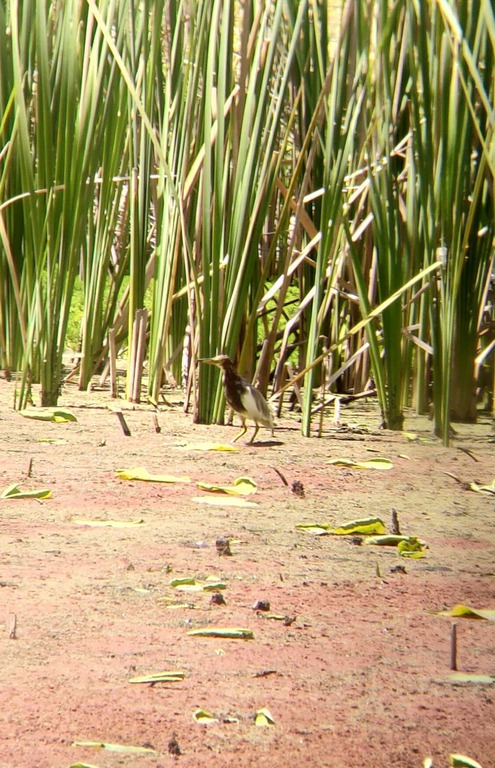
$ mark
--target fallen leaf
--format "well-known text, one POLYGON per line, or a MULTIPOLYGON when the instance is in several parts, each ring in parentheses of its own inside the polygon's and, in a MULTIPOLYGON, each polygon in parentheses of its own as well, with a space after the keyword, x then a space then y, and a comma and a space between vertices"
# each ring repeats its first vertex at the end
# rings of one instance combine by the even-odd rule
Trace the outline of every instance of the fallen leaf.
POLYGON ((408 441, 413 442, 419 442, 425 444, 434 444, 435 441, 433 439, 425 437, 421 437, 416 433, 406 432, 401 433, 408 441))
POLYGON ((333 459, 326 462, 337 466, 342 466, 359 469, 366 469, 389 470, 393 468, 393 463, 387 458, 376 457, 374 458, 362 461, 356 461, 344 458, 333 459))
POLYGON ((72 422, 77 422, 77 419, 69 410, 61 408, 43 407, 38 408, 29 408, 18 411, 23 417, 37 420, 48 421, 59 423, 72 422))
POLYGON ((213 484, 205 482, 197 482, 196 486, 202 490, 209 491, 213 493, 223 493, 234 496, 243 495, 249 495, 255 493, 257 489, 256 483, 248 477, 240 477, 233 481, 232 486, 225 486, 213 484))
POLYGON ((337 535, 362 534, 386 534, 386 528, 382 520, 376 517, 361 519, 348 522, 341 525, 336 528, 331 529, 331 533, 337 535))
POLYGON ((495 609, 475 609, 463 604, 457 604, 450 610, 434 612, 438 615, 459 618, 482 619, 495 621, 495 609))
POLYGON ((383 546, 397 546, 400 542, 408 539, 408 537, 406 536, 390 534, 385 534, 383 535, 373 536, 368 538, 364 540, 366 544, 372 545, 383 546))
POLYGON ((79 763, 72 764, 68 767, 71 768, 99 768, 99 766, 96 766, 92 764, 83 763, 77 762, 79 763))
POLYGON ((469 484, 470 489, 483 495, 488 495, 490 496, 495 495, 495 478, 490 485, 484 485, 480 486, 473 482, 469 484))
POLYGON ((203 581, 199 581, 194 578, 184 577, 179 577, 171 580, 169 585, 178 590, 187 591, 212 591, 223 590, 227 588, 227 585, 214 579, 203 581))
POLYGON ((455 684, 467 683, 491 685, 491 684, 495 683, 495 678, 489 675, 465 673, 456 671, 452 673, 447 677, 449 681, 455 684))
POLYGON ((239 448, 229 444, 213 443, 207 443, 192 443, 179 446, 182 450, 214 451, 227 452, 238 452, 239 448))
POLYGON ((127 682, 134 684, 141 684, 168 683, 179 682, 183 681, 185 677, 185 673, 181 671, 168 671, 166 672, 156 673, 154 674, 131 678, 127 682))
POLYGON ((296 524, 296 529, 316 535, 327 535, 331 533, 330 526, 329 524, 305 523, 296 524))
POLYGON ((32 490, 30 491, 20 489, 18 485, 14 483, 9 486, 1 493, 0 498, 7 499, 21 499, 26 498, 45 499, 51 497, 51 491, 47 489, 32 490))
POLYGON ((274 719, 270 712, 267 708, 262 708, 255 713, 255 725, 261 727, 268 727, 276 724, 274 719))
POLYGON ((145 467, 137 467, 137 468, 117 470, 117 474, 121 479, 128 480, 136 480, 148 482, 169 483, 171 484, 176 483, 190 483, 190 477, 180 477, 169 475, 152 475, 145 467))
POLYGON ((145 525, 145 521, 141 519, 133 521, 100 520, 88 520, 78 519, 72 521, 74 524, 95 527, 103 527, 124 528, 133 527, 141 525, 145 525))
POLYGON ((201 724, 208 724, 218 722, 218 719, 214 717, 211 713, 203 709, 199 708, 194 711, 193 715, 193 719, 197 722, 201 724))
POLYGON ((177 587, 183 585, 193 585, 197 583, 195 577, 176 577, 169 582, 171 587, 177 587))
POLYGON ((212 506, 221 506, 251 508, 258 508, 259 504, 247 500, 243 498, 232 496, 222 496, 224 497, 216 496, 201 496, 197 497, 193 497, 192 501, 199 503, 208 504, 212 506))
POLYGON ((204 628, 191 630, 186 633, 190 636, 209 637, 232 639, 254 639, 254 633, 250 629, 230 627, 229 628, 215 627, 206 627, 204 628))
POLYGON ((131 754, 156 754, 156 751, 152 748, 128 745, 124 745, 115 743, 109 743, 98 741, 76 741, 71 743, 73 747, 87 747, 106 750, 114 752, 119 752, 131 754))
POLYGON ((416 537, 410 537, 398 543, 398 551, 400 556, 417 559, 423 557, 426 546, 416 537))
POLYGON ((473 759, 460 754, 450 754, 450 764, 455 768, 483 768, 478 762, 473 759))
POLYGON ((45 444, 60 445, 65 445, 67 444, 67 440, 60 438, 39 438, 36 442, 45 444))

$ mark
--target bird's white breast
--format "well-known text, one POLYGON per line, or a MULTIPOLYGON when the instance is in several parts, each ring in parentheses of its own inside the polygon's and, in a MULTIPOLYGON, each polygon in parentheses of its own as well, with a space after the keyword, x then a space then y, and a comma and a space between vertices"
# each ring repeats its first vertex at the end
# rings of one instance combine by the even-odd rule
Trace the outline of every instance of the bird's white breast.
POLYGON ((241 399, 244 409, 242 413, 244 417, 249 418, 267 427, 272 428, 273 426, 273 417, 267 404, 262 395, 255 390, 249 389, 242 392, 241 399))

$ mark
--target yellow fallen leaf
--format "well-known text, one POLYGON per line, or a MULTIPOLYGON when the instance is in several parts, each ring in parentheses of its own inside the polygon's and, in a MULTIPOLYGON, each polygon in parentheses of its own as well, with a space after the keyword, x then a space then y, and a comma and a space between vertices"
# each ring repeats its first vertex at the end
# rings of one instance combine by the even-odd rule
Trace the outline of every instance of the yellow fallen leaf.
POLYGON ((417 559, 423 557, 426 546, 416 537, 411 536, 398 543, 398 551, 400 556, 417 559))
POLYGON ((241 477, 234 480, 232 485, 230 486, 219 485, 200 481, 196 483, 197 487, 203 490, 215 493, 223 493, 236 496, 239 495, 249 495, 255 493, 257 489, 256 483, 248 477, 241 477))
POLYGON ((459 618, 483 619, 495 621, 495 609, 475 609, 463 604, 457 604, 450 610, 434 612, 438 615, 459 618))
POLYGON ((70 765, 69 768, 99 768, 99 766, 96 766, 92 764, 78 762, 70 765))
POLYGON ((257 503, 248 501, 244 498, 232 496, 217 497, 209 496, 202 496, 198 497, 193 497, 193 502, 208 504, 214 506, 242 507, 247 508, 245 507, 256 508, 260 506, 257 503))
POLYGON ((470 482, 470 489, 481 494, 486 495, 495 495, 495 478, 491 484, 479 486, 474 482, 470 482))
POLYGON ((193 577, 176 577, 169 582, 171 586, 175 588, 179 586, 188 585, 193 585, 197 583, 196 579, 193 577))
POLYGON ((469 757, 459 754, 450 754, 450 765, 454 768, 482 768, 480 763, 469 757))
POLYGON ((230 444, 212 443, 204 442, 206 443, 192 443, 179 446, 183 450, 211 451, 228 452, 238 452, 240 449, 230 444))
POLYGON ((203 581, 199 581, 193 578, 185 577, 183 578, 179 577, 171 580, 170 585, 177 590, 188 591, 212 591, 223 590, 227 588, 227 585, 214 579, 203 581))
POLYGON ((203 709, 199 708, 194 711, 193 715, 193 719, 197 722, 201 724, 208 724, 218 722, 218 719, 214 717, 211 713, 203 709))
POLYGON ((21 490, 16 483, 10 485, 0 494, 0 498, 5 499, 21 499, 25 498, 46 499, 51 497, 51 491, 47 489, 41 489, 28 491, 26 490, 21 490))
POLYGON ((262 708, 255 713, 255 725, 261 727, 268 727, 276 724, 274 719, 270 712, 267 708, 262 708))
POLYGON ((495 683, 495 678, 491 676, 487 675, 465 673, 456 671, 448 675, 448 680, 455 684, 462 684, 466 683, 481 684, 490 685, 495 683))
POLYGON ((136 677, 129 679, 128 682, 134 684, 146 684, 165 683, 182 682, 185 677, 185 673, 182 671, 168 671, 166 672, 157 673, 144 676, 136 677))
POLYGON ((128 480, 136 480, 148 482, 169 483, 189 483, 191 478, 182 476, 180 477, 169 475, 157 475, 151 474, 145 467, 137 467, 137 468, 117 470, 117 474, 121 479, 128 480))
POLYGON ((400 542, 409 540, 408 536, 389 534, 384 534, 386 535, 381 535, 370 537, 365 540, 365 543, 369 545, 388 546, 397 546, 400 542))
POLYGON ((72 521, 74 524, 95 527, 102 527, 125 528, 138 526, 145 525, 145 521, 141 519, 133 521, 126 521, 104 520, 90 520, 78 519, 72 521))
POLYGON ((191 630, 186 633, 190 636, 222 638, 227 639, 254 639, 254 634, 251 629, 231 627, 226 628, 222 627, 206 627, 204 628, 191 630))
POLYGON ((362 535, 377 534, 386 534, 386 528, 382 520, 379 518, 373 517, 375 518, 369 518, 356 520, 345 523, 331 530, 331 533, 337 535, 364 534, 362 535))
POLYGON ((389 459, 378 457, 361 461, 356 461, 344 458, 333 459, 326 462, 337 466, 342 466, 359 469, 366 469, 389 470, 393 468, 393 464, 389 459))
POLYGON ((305 523, 296 524, 296 529, 315 535, 327 535, 331 533, 330 526, 329 524, 305 523))
POLYGON ((138 746, 126 745, 115 743, 109 743, 98 741, 76 741, 71 743, 73 747, 87 747, 106 750, 114 752, 118 752, 134 754, 156 754, 155 750, 151 748, 138 746))
POLYGON ((37 420, 48 421, 59 423, 72 422, 77 422, 77 419, 69 410, 61 408, 46 407, 34 408, 25 408, 19 412, 23 417, 37 420))

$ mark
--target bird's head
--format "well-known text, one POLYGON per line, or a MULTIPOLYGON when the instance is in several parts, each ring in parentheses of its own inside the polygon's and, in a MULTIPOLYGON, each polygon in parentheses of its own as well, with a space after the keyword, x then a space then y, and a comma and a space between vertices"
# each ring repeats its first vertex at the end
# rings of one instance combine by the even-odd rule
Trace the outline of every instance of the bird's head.
POLYGON ((223 369, 229 368, 233 368, 233 364, 228 355, 220 354, 210 358, 201 358, 200 361, 209 364, 215 365, 223 369))

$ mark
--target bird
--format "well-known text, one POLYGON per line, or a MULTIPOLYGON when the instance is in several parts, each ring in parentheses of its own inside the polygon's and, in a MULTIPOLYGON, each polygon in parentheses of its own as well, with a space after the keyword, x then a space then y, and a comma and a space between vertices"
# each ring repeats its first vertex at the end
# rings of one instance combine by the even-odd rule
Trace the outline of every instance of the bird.
POLYGON ((240 376, 228 355, 220 354, 211 358, 202 358, 202 362, 218 366, 222 369, 222 381, 226 399, 228 403, 241 418, 242 428, 231 442, 235 442, 247 432, 246 418, 255 422, 255 430, 247 444, 253 443, 261 425, 271 430, 273 436, 274 425, 273 416, 267 401, 260 391, 244 378, 240 376))

